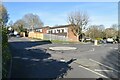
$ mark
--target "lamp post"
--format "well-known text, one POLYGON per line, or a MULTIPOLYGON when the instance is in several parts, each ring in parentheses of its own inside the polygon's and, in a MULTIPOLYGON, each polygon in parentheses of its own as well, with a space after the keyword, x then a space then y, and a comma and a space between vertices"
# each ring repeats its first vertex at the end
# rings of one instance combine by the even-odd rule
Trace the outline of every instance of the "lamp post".
POLYGON ((52 39, 51 40, 52 33, 51 28, 50 30, 50 42, 52 39))
POLYGON ((91 31, 89 34, 89 39, 90 37, 91 31))

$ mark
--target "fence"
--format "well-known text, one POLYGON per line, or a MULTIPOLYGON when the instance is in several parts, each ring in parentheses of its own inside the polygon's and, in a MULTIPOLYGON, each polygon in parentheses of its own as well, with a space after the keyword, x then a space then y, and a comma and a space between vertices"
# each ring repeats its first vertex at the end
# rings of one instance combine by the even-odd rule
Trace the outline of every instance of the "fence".
POLYGON ((52 34, 43 34, 43 39, 48 40, 57 40, 64 41, 68 41, 68 38, 64 36, 60 36, 52 34))
POLYGON ((68 38, 64 36, 60 36, 52 34, 45 34, 37 32, 29 32, 29 33, 28 37, 33 38, 35 38, 47 40, 57 40, 64 41, 68 41, 68 38))
POLYGON ((28 37, 33 38, 43 39, 43 33, 35 32, 29 32, 28 37))

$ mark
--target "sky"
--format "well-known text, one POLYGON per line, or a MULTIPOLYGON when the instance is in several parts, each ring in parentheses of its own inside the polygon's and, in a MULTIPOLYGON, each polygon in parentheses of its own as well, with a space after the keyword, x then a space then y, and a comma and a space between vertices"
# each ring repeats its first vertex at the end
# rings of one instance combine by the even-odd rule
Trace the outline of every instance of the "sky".
POLYGON ((101 25, 101 24, 105 26, 105 27, 109 27, 113 24, 117 24, 118 22, 118 3, 116 2, 4 2, 3 4, 7 9, 10 19, 8 20, 10 21, 12 20, 14 22, 19 19, 20 19, 26 14, 30 13, 37 14, 40 18, 44 24, 44 26, 52 26, 50 27, 57 25, 64 25, 68 24, 67 19, 68 14, 72 12, 73 11, 77 11, 86 12, 88 15, 90 19, 90 21, 88 25, 101 25))

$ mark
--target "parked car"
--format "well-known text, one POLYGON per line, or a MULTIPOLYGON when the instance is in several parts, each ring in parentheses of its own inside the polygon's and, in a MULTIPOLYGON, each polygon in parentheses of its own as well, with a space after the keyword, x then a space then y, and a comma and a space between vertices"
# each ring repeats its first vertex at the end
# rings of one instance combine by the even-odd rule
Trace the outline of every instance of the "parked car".
POLYGON ((119 43, 120 39, 118 37, 115 39, 115 43, 119 43))
POLYGON ((9 33, 8 36, 11 37, 15 37, 14 33, 9 33))
POLYGON ((114 43, 114 39, 112 38, 107 38, 106 42, 109 43, 114 43))
POLYGON ((106 40, 105 39, 103 40, 99 40, 98 43, 102 44, 106 44, 106 40))
POLYGON ((92 39, 88 37, 87 36, 84 40, 84 42, 91 42, 92 39))
POLYGON ((21 35, 17 34, 16 37, 19 38, 20 36, 21 35))

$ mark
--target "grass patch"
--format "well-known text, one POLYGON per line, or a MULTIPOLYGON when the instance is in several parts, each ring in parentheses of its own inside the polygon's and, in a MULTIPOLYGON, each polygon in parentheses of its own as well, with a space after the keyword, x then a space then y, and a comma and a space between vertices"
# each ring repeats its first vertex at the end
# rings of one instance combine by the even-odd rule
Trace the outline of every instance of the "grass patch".
POLYGON ((63 44, 61 43, 72 44, 84 44, 84 42, 80 42, 72 41, 68 41, 56 40, 52 40, 42 39, 36 38, 32 38, 28 37, 30 38, 28 39, 39 40, 43 42, 48 42, 55 43, 59 43, 63 44))
POLYGON ((82 42, 77 42, 67 41, 55 40, 51 40, 52 43, 63 43, 74 44, 78 43, 78 44, 82 42))

